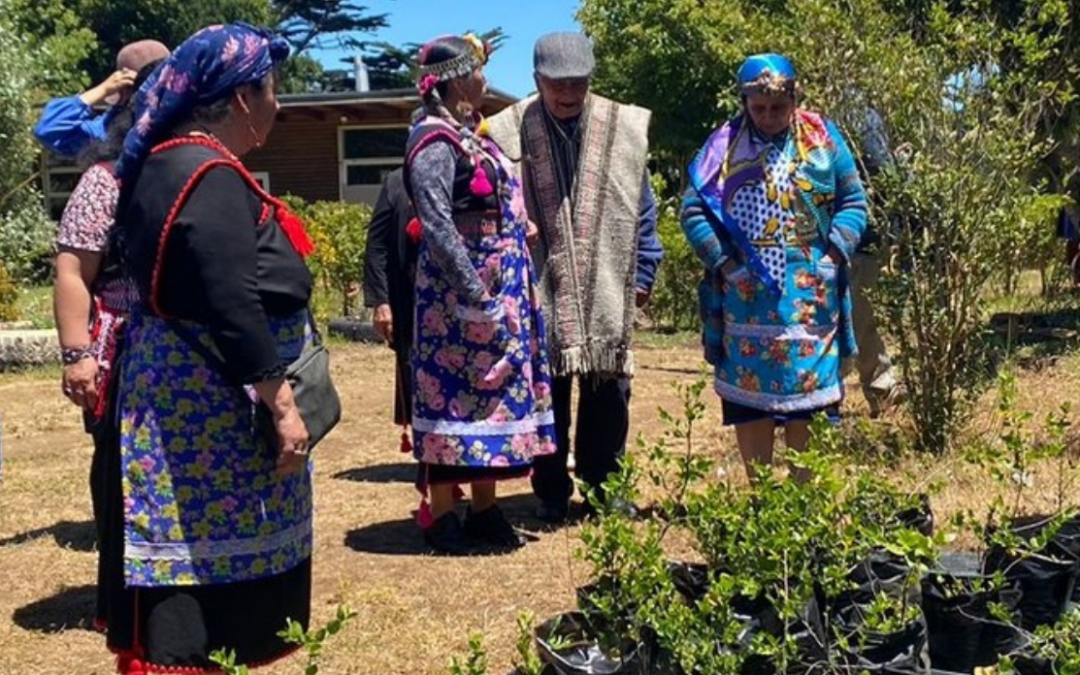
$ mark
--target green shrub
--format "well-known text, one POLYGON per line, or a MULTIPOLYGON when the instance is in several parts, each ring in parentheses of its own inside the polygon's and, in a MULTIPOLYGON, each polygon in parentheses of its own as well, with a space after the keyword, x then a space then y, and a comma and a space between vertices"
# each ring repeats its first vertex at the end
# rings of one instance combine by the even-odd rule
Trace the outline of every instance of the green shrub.
POLYGON ((305 224, 308 232, 315 244, 315 251, 308 260, 308 264, 321 290, 340 303, 340 312, 345 316, 351 315, 357 295, 353 291, 362 279, 367 230, 373 212, 369 205, 329 201, 321 201, 308 204, 299 198, 290 195, 284 199, 305 224))
POLYGON ((698 286, 703 276, 703 267, 686 238, 680 225, 678 211, 675 205, 670 202, 659 208, 658 232, 664 251, 664 259, 660 266, 650 302, 649 313, 657 329, 668 331, 694 330, 700 328, 701 322, 698 300, 698 286))
POLYGON ((670 193, 663 177, 658 173, 652 175, 652 187, 657 199, 658 222, 657 231, 664 253, 647 311, 656 328, 663 331, 697 330, 701 325, 697 289, 703 275, 703 267, 683 233, 679 220, 681 201, 679 197, 670 193))
POLYGON ((19 313, 17 305, 17 301, 19 297, 19 292, 18 288, 9 275, 4 264, 0 261, 0 321, 16 321, 19 317, 19 313))
POLYGON ((52 271, 51 261, 56 233, 56 225, 46 214, 40 197, 37 193, 28 191, 18 197, 18 205, 0 215, 0 257, 7 269, 9 275, 16 281, 22 283, 41 283, 48 280, 52 271))

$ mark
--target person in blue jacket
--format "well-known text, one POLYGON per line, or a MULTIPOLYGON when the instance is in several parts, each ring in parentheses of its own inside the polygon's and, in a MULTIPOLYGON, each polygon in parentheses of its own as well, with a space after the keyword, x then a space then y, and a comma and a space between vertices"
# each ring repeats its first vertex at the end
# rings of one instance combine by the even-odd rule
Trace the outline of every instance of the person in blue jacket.
POLYGON ((141 40, 127 45, 119 51, 116 61, 116 71, 103 81, 85 92, 74 96, 54 98, 47 103, 34 130, 35 136, 41 144, 51 152, 62 157, 77 157, 91 144, 104 140, 107 135, 106 130, 112 118, 122 110, 132 91, 136 76, 144 66, 168 57, 170 53, 166 45, 154 40, 141 40), (103 113, 99 113, 95 107, 104 104, 111 106, 103 113))
POLYGON ((741 455, 752 480, 759 466, 772 463, 775 427, 784 426, 786 445, 799 451, 808 445, 810 418, 818 413, 836 418, 843 395, 840 360, 856 352, 847 271, 868 222, 866 198, 852 154, 833 122, 798 106, 796 72, 790 60, 778 54, 762 54, 749 57, 737 73, 744 111, 712 134, 689 168, 690 187, 684 199, 681 224, 688 239, 707 269, 701 295, 706 357, 715 368, 714 388, 721 399, 724 424, 734 426, 741 455))

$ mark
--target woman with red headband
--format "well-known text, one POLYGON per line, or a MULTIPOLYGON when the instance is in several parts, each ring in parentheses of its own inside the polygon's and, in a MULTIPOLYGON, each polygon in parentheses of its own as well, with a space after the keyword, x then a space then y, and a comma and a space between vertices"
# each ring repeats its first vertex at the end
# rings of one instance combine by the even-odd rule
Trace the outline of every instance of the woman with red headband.
POLYGON ((550 376, 534 273, 526 243, 528 225, 521 186, 508 160, 489 136, 479 112, 486 86, 483 70, 490 49, 474 36, 437 38, 421 50, 419 87, 423 104, 409 138, 406 159, 406 184, 423 228, 416 274, 416 323, 413 348, 414 406, 412 423, 414 453, 421 463, 420 489, 432 499, 420 509, 426 540, 436 551, 453 554, 471 553, 476 547, 515 548, 524 544, 496 504, 496 481, 529 475, 533 456, 554 451, 550 376), (463 525, 455 512, 455 486, 469 482, 473 496, 463 525))

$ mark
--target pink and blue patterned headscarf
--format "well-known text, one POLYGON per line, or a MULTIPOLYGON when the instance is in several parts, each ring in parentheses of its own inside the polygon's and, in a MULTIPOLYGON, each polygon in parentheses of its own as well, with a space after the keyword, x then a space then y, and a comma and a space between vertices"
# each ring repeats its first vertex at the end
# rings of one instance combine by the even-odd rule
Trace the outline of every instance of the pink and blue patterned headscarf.
POLYGON ((151 75, 136 94, 134 114, 135 123, 126 137, 121 155, 117 164, 117 174, 121 181, 135 174, 153 147, 162 140, 171 129, 199 106, 209 105, 230 95, 240 86, 260 81, 289 55, 289 47, 286 41, 269 31, 243 23, 205 27, 187 39, 151 75))

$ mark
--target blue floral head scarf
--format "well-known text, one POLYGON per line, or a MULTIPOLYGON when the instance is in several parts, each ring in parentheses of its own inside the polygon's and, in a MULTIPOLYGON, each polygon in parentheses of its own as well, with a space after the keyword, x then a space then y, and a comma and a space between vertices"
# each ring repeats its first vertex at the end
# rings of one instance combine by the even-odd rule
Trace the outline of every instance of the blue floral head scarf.
POLYGON ((794 66, 788 58, 782 55, 774 53, 766 53, 749 56, 736 73, 740 89, 744 95, 755 93, 794 93, 797 81, 797 76, 794 66))
POLYGON ((134 107, 134 125, 126 136, 122 152, 117 164, 117 175, 122 180, 136 173, 150 151, 172 128, 199 106, 209 105, 230 95, 240 86, 260 81, 288 56, 289 48, 285 40, 269 31, 243 23, 205 27, 187 39, 158 67, 137 92, 134 107))

